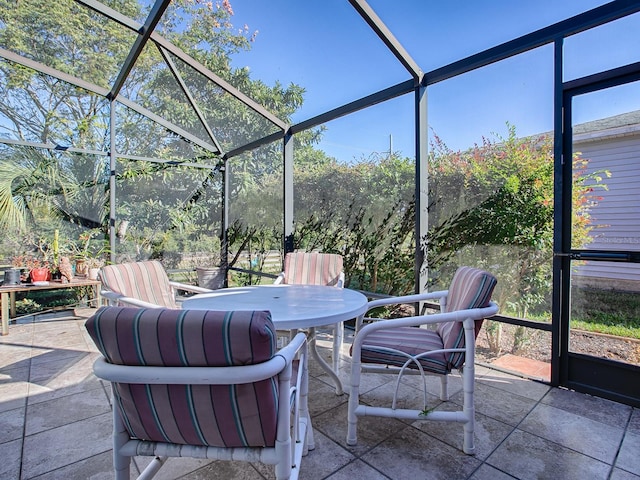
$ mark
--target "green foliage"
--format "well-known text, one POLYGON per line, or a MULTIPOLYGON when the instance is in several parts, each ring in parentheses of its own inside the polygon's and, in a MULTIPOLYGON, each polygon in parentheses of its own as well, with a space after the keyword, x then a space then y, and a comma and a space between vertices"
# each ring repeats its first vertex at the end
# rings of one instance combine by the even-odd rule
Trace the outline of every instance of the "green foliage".
POLYGON ((16 313, 19 315, 24 315, 40 311, 42 310, 42 305, 41 305, 32 299, 24 298, 15 302, 16 313))
POLYGON ((430 407, 432 408, 426 407, 419 413, 420 416, 424 416, 426 417, 432 412, 435 410, 435 407, 430 407))
MULTIPOLYGON (((222 165, 221 160, 123 105, 116 104, 116 152, 160 159, 166 163, 120 160, 116 167, 118 251, 119 259, 165 258, 171 263, 180 263, 178 253, 208 237, 217 240, 221 234, 221 175, 216 171, 175 165, 187 161, 192 164, 222 165)), ((18 147, 4 147, 0 154, 0 223, 17 238, 1 247, 10 256, 26 247, 18 238, 28 234, 38 237, 57 228, 66 239, 76 238, 84 229, 100 227, 107 233, 110 167, 108 158, 18 147)), ((0 43, 9 49, 98 86, 110 88, 130 50, 137 34, 72 0, 49 3, 39 0, 26 0, 19 3, 0 1, 0 43)), ((110 131, 108 100, 4 59, 0 61, 0 112, 6 120, 0 127, 6 136, 30 141, 108 151, 110 131)), ((249 48, 257 35, 246 27, 237 30, 232 24, 233 10, 228 0, 218 3, 177 0, 172 2, 163 16, 157 31, 203 65, 286 121, 302 103, 304 89, 296 85, 267 85, 251 78, 248 68, 232 69, 230 55, 249 48)), ((196 101, 211 130, 225 150, 278 131, 276 127, 178 59, 168 54, 196 101)), ((211 141, 157 48, 152 43, 142 52, 120 93, 204 140, 211 141)), ((276 143, 241 156, 234 168, 239 192, 259 189, 258 175, 267 177, 281 170, 281 146, 276 143)), ((132 0, 106 3, 142 24, 150 8, 132 0)), ((306 132, 298 138, 302 146, 318 139, 313 132, 306 132)))
POLYGON ((427 239, 429 250, 429 265, 437 265, 447 261, 455 252, 468 245, 509 245, 541 250, 550 248, 553 240, 553 166, 552 145, 547 137, 518 139, 514 127, 509 127, 509 138, 495 141, 484 139, 484 143, 465 152, 449 152, 436 138, 430 160, 430 179, 432 184, 429 213, 431 228, 427 239))
POLYGON ((57 218, 81 224, 83 219, 68 205, 79 197, 83 184, 78 179, 78 170, 58 155, 28 147, 16 147, 0 151, 0 212, 0 228, 24 233, 29 225, 37 222, 42 218, 57 218))
POLYGON ((229 245, 229 253, 228 266, 231 267, 237 265, 243 268, 252 270, 261 271, 264 264, 264 259, 267 251, 279 245, 281 234, 281 229, 275 227, 246 225, 243 221, 235 221, 230 227, 228 231, 227 238, 229 245), (241 255, 247 251, 246 265, 239 264, 241 255))
MULTIPOLYGON (((437 281, 439 276, 449 277, 456 265, 465 264, 475 265, 492 271, 500 280, 494 296, 504 311, 523 317, 549 307, 551 288, 551 267, 553 236, 553 144, 548 137, 519 138, 514 127, 510 125, 508 138, 484 139, 483 144, 463 152, 452 152, 435 137, 430 159, 430 177, 429 232, 421 242, 432 281, 437 281)), ((573 208, 576 220, 573 225, 573 239, 583 245, 589 240, 589 210, 598 200, 593 194, 595 188, 605 188, 602 172, 589 175, 584 172, 588 161, 577 154, 574 160, 574 189, 573 208)))
POLYGON ((309 251, 317 250, 327 253, 342 254, 347 287, 362 289, 386 294, 411 291, 414 283, 413 268, 414 249, 413 244, 414 214, 413 207, 408 205, 403 215, 399 216, 400 204, 396 203, 381 220, 375 221, 373 217, 368 215, 363 208, 350 210, 344 220, 351 227, 347 228, 336 225, 334 216, 319 218, 312 216, 297 224, 295 235, 295 247, 309 251))
POLYGON ((297 219, 294 237, 295 248, 342 254, 347 286, 384 293, 405 292, 414 289, 413 261, 415 250, 413 238, 415 214, 415 204, 413 200, 414 169, 413 162, 407 158, 374 156, 361 162, 347 165, 328 160, 313 167, 299 165, 294 170, 294 197, 297 219))
POLYGON ((573 329, 616 336, 626 338, 631 338, 640 340, 640 326, 635 322, 629 322, 628 318, 622 316, 607 314, 609 315, 593 316, 588 322, 579 318, 572 319, 571 324, 573 329))
POLYGON ((16 313, 20 315, 25 315, 41 311, 46 308, 66 307, 76 305, 85 297, 86 299, 87 289, 83 287, 49 291, 35 291, 27 293, 18 293, 16 301, 16 313))

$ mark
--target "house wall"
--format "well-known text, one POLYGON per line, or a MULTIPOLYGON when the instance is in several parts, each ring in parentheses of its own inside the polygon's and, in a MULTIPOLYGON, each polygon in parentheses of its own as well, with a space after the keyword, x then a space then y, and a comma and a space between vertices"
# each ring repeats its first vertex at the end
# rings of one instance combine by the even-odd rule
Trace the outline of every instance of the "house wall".
MULTIPOLYGON (((581 152, 582 157, 589 160, 588 171, 608 170, 612 177, 602 179, 609 189, 595 191, 601 198, 591 211, 592 224, 596 226, 591 233, 592 241, 586 248, 598 250, 617 250, 640 251, 640 112, 633 112, 620 117, 625 119, 625 124, 616 126, 615 118, 592 123, 592 128, 587 124, 575 128, 574 152, 581 152), (597 129, 598 125, 605 125, 613 128, 597 129), (636 123, 628 124, 634 118, 636 123)), ((574 277, 574 283, 591 287, 631 291, 640 291, 640 264, 635 264, 612 262, 587 262, 577 267, 574 277)))

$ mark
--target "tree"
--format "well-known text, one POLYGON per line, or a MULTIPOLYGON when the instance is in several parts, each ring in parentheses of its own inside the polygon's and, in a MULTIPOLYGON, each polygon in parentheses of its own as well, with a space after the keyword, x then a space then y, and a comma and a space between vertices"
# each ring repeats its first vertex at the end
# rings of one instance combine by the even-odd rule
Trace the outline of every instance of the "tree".
POLYGON ((343 257, 347 286, 389 294, 409 291, 413 289, 414 227, 415 203, 413 199, 415 168, 412 160, 406 157, 374 155, 351 164, 343 164, 333 160, 312 165, 298 164, 294 170, 294 199, 296 220, 295 247, 310 250, 316 249, 329 253, 340 253, 343 257))
MULTIPOLYGON (((117 167, 119 220, 129 227, 121 230, 136 239, 152 240, 157 255, 163 244, 168 245, 166 231, 193 236, 202 234, 201 224, 209 232, 219 231, 220 176, 213 171, 175 166, 181 162, 216 164, 221 160, 120 104, 117 108, 116 151, 124 154, 164 159, 168 164, 121 160, 117 167)), ((110 88, 133 44, 136 34, 79 3, 69 0, 51 3, 40 0, 29 0, 17 3, 0 0, 0 44, 7 49, 104 88, 110 88)), ((109 112, 107 99, 10 61, 0 60, 0 133, 19 140, 68 146, 105 152, 109 150, 109 112)), ((163 54, 174 63, 184 82, 192 91, 207 122, 224 148, 230 149, 275 131, 274 126, 197 73, 193 68, 150 42, 139 57, 120 93, 206 141, 210 141, 177 82, 167 67, 163 54)), ((31 149, 28 158, 15 147, 5 147, 0 154, 1 167, 7 173, 0 188, 0 220, 15 229, 32 222, 27 203, 21 202, 20 191, 32 182, 27 177, 56 164, 58 176, 66 182, 39 192, 38 200, 56 207, 49 212, 73 223, 94 227, 96 222, 107 229, 109 163, 107 156, 71 155, 58 151, 31 149), (99 215, 86 215, 86 208, 93 208, 99 215)), ((255 35, 246 27, 237 31, 232 24, 233 8, 228 0, 215 5, 204 1, 178 0, 171 3, 156 30, 208 68, 285 120, 302 104, 304 90, 298 86, 268 85, 250 78, 249 70, 231 68, 231 54, 250 47, 255 35)), ((238 188, 246 188, 256 171, 266 173, 281 169, 281 145, 274 145, 240 158, 238 172, 247 172, 238 188)), ((114 8, 142 24, 149 11, 135 0, 122 0, 114 8)))

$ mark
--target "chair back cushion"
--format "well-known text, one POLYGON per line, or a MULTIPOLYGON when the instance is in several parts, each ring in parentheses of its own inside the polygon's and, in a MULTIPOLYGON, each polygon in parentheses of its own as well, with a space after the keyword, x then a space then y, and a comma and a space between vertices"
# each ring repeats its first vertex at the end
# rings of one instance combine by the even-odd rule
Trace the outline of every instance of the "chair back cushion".
MULTIPOLYGON (((482 270, 470 267, 461 267, 457 269, 449 288, 446 307, 447 312, 487 307, 491 299, 492 293, 497 283, 496 277, 482 270)), ((444 348, 465 348, 464 330, 462 322, 448 322, 438 325, 438 332, 442 338, 444 348)), ((446 355, 450 368, 459 368, 464 362, 464 352, 451 352, 446 355)), ((475 320, 475 334, 477 338, 484 319, 475 320)))
POLYGON ((100 271, 100 279, 105 289, 133 298, 168 308, 178 308, 172 288, 169 283, 169 279, 161 263, 155 260, 103 266, 100 271))
POLYGON ((337 286, 343 269, 343 260, 341 255, 336 254, 297 252, 286 254, 284 268, 284 284, 296 284, 319 285, 337 286))
MULTIPOLYGON (((109 363, 134 366, 220 367, 258 364, 271 359, 276 351, 276 336, 270 313, 263 311, 247 311, 225 312, 200 310, 146 309, 123 307, 102 307, 86 323, 86 328, 99 350, 109 363)), ((276 436, 279 381, 275 377, 254 383, 225 385, 186 385, 113 383, 114 399, 121 411, 125 426, 131 437, 143 440, 181 444, 223 447, 262 447, 274 445, 276 436)))

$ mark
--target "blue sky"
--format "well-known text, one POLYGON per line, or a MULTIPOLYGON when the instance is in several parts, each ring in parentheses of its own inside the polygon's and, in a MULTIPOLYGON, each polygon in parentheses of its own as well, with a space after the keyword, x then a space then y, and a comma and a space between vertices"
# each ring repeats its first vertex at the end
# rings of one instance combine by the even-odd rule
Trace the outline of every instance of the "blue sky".
MULTIPOLYGON (((235 27, 247 24, 251 31, 259 31, 252 50, 234 57, 234 66, 249 66, 253 77, 272 85, 278 80, 283 84, 296 83, 306 88, 305 103, 292 120, 298 122, 366 95, 409 79, 409 75, 346 0, 271 0, 232 0, 235 27)), ((603 0, 486 0, 468 1, 370 0, 370 4, 425 72, 603 4, 603 0)), ((487 137, 506 134, 508 121, 521 136, 552 130, 552 46, 547 46, 431 87, 429 91, 429 127, 452 149, 465 149, 487 137)), ((413 98, 409 95, 331 122, 319 147, 342 161, 364 158, 375 152, 387 152, 392 138, 394 151, 414 157, 413 98)), ((640 15, 636 15, 569 39, 565 44, 565 80, 640 60, 640 15)), ((630 99, 628 89, 623 100, 604 102, 599 95, 593 116, 609 115, 640 107, 640 95, 636 87, 630 99)), ((581 109, 586 120, 591 120, 589 110, 581 109)))

